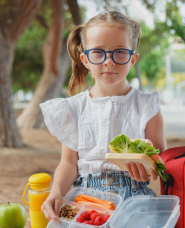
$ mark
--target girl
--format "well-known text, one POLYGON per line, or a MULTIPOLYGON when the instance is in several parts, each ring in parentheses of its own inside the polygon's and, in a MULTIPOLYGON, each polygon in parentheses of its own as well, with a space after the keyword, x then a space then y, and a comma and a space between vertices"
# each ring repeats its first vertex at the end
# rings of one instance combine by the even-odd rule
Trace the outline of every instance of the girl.
POLYGON ((153 191, 147 187, 150 178, 157 180, 155 172, 151 168, 151 175, 147 175, 142 164, 138 164, 138 169, 135 163, 127 164, 128 172, 124 172, 118 167, 105 159, 105 154, 111 152, 108 146, 112 138, 122 133, 126 135, 130 138, 146 138, 152 141, 155 148, 160 149, 161 154, 166 148, 163 125, 163 121, 159 105, 159 96, 157 92, 149 94, 145 94, 129 85, 126 80, 126 76, 137 60, 139 55, 136 51, 140 41, 140 29, 139 25, 128 17, 118 12, 113 11, 98 15, 89 20, 85 25, 77 26, 70 35, 68 41, 68 52, 73 61, 72 64, 73 73, 69 84, 68 91, 72 97, 64 99, 65 98, 52 99, 40 105, 44 116, 46 125, 52 134, 55 135, 62 144, 62 155, 61 160, 55 172, 51 192, 42 206, 42 211, 47 219, 52 220, 59 221, 58 215, 63 201, 63 197, 71 186, 73 184, 98 189, 104 191, 109 191, 118 193, 125 199, 133 195, 140 194, 145 194, 156 195, 153 191), (93 87, 83 92, 76 94, 84 85, 89 69, 95 82, 93 87))

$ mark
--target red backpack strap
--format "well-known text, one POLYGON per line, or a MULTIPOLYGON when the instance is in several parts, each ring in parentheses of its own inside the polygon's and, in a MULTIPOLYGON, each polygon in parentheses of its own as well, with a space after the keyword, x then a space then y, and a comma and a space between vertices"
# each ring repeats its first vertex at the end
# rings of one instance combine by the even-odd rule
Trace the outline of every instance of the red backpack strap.
POLYGON ((168 191, 169 187, 174 187, 174 185, 173 176, 170 174, 166 173, 164 173, 168 175, 168 179, 167 182, 166 182, 161 179, 161 180, 163 183, 163 195, 168 195, 168 191))

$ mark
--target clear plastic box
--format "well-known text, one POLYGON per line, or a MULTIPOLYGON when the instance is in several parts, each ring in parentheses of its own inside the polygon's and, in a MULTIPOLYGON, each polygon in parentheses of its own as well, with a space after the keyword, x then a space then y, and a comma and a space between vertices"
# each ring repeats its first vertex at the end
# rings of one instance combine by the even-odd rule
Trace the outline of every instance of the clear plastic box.
POLYGON ((179 198, 171 195, 158 197, 146 196, 135 196, 131 197, 124 201, 122 205, 118 209, 116 214, 112 220, 111 218, 110 225, 111 228, 174 228, 175 225, 179 217, 180 213, 179 198))
POLYGON ((121 195, 113 193, 105 192, 87 188, 78 187, 72 189, 64 198, 63 206, 69 204, 76 205, 79 211, 75 218, 71 221, 61 218, 60 220, 60 224, 53 221, 53 220, 48 223, 47 228, 90 228, 94 227, 101 228, 174 228, 180 214, 179 197, 170 195, 166 196, 155 197, 143 195, 130 197, 122 203, 121 195), (100 199, 108 200, 113 201, 116 206, 116 210, 112 211, 108 209, 103 209, 95 207, 74 203, 73 202, 75 197, 80 194, 84 194, 96 197, 100 199), (100 226, 82 224, 76 222, 77 217, 84 211, 89 211, 92 210, 97 210, 100 215, 104 216, 108 214, 111 215, 107 222, 100 226))
POLYGON ((121 204, 122 200, 121 196, 118 194, 106 192, 101 191, 88 188, 78 187, 74 187, 76 188, 71 189, 69 193, 68 192, 64 198, 64 202, 62 206, 71 204, 78 207, 79 211, 78 213, 71 222, 65 219, 61 218, 60 219, 60 224, 52 220, 48 223, 47 228, 90 228, 94 227, 103 228, 109 228, 109 224, 112 217, 115 215, 121 204), (96 197, 100 199, 111 201, 113 201, 116 208, 114 211, 112 210, 100 208, 79 204, 73 202, 75 197, 82 194, 84 194, 96 197), (102 216, 111 215, 107 222, 100 226, 99 226, 84 224, 76 222, 77 217, 79 217, 82 212, 86 211, 90 211, 92 210, 96 210, 102 216))

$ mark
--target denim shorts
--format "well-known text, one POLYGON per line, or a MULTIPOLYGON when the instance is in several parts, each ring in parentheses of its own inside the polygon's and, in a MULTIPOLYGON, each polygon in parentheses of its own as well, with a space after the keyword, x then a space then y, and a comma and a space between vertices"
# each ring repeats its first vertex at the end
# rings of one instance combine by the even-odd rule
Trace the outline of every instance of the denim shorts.
POLYGON ((102 191, 106 191, 114 193, 118 193, 122 198, 123 201, 130 197, 130 196, 139 195, 147 195, 156 196, 155 192, 146 186, 149 184, 149 181, 145 182, 138 182, 134 180, 129 176, 128 172, 120 171, 104 171, 97 173, 89 174, 85 177, 80 177, 74 182, 73 186, 75 187, 79 186, 96 189, 102 191))

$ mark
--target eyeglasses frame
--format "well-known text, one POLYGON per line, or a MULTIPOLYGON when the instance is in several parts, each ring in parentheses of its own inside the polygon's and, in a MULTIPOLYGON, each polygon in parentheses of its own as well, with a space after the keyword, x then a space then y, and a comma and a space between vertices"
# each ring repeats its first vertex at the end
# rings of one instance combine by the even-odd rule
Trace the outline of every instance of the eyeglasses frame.
POLYGON ((134 50, 126 49, 116 49, 112 51, 106 51, 102 49, 96 48, 92 49, 88 49, 84 51, 84 54, 86 54, 88 59, 91 64, 97 65, 101 64, 107 59, 107 55, 106 55, 107 53, 111 53, 112 54, 111 57, 114 63, 118 64, 119 65, 123 65, 127 64, 130 60, 132 55, 136 53, 134 50), (129 52, 129 60, 125 63, 121 64, 116 62, 115 61, 113 57, 114 52, 118 50, 125 50, 129 52), (93 50, 99 50, 104 52, 105 54, 105 56, 104 60, 100 63, 92 63, 89 58, 89 52, 93 50))

